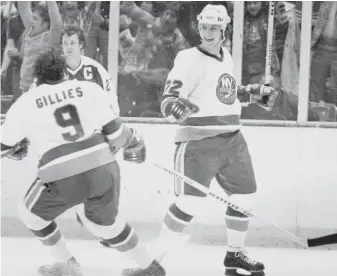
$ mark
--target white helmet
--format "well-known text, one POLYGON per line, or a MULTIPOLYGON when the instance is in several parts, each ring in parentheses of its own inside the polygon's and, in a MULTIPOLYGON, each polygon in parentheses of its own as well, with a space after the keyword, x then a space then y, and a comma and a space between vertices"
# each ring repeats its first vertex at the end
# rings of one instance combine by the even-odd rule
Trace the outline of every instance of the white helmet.
POLYGON ((227 24, 231 22, 231 18, 228 15, 226 8, 222 5, 213 5, 209 4, 204 7, 204 8, 201 13, 197 16, 198 24, 203 23, 215 25, 221 25, 223 31, 225 31, 227 26, 227 24))

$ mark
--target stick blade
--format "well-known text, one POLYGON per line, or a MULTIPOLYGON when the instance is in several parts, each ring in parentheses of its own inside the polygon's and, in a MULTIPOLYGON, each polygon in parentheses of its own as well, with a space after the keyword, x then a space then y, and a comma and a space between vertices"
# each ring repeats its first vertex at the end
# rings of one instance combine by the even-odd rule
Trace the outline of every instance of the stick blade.
POLYGON ((316 238, 308 239, 308 246, 311 247, 321 246, 324 245, 337 244, 337 233, 335 234, 333 234, 316 238))

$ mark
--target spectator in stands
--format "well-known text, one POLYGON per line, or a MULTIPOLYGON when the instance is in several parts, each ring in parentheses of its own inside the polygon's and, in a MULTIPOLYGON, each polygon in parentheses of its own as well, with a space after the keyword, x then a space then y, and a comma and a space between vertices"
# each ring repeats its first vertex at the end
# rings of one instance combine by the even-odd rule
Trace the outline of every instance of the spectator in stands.
POLYGON ((130 30, 129 27, 131 25, 132 21, 129 17, 123 14, 121 14, 119 20, 119 53, 122 60, 124 60, 134 45, 135 39, 132 35, 130 30))
POLYGON ((34 81, 33 76, 33 70, 31 69, 34 64, 36 59, 43 49, 50 47, 60 48, 60 37, 62 29, 62 24, 61 17, 57 3, 55 1, 39 2, 32 11, 31 2, 29 1, 19 1, 18 4, 19 11, 21 18, 26 30, 22 45, 23 59, 20 75, 21 76, 20 87, 23 92, 27 92, 34 81))
MULTIPOLYGON (((19 85, 20 81, 20 70, 22 61, 21 50, 22 35, 23 35, 25 29, 20 16, 17 12, 17 14, 9 18, 7 26, 7 42, 6 49, 3 62, 1 67, 2 75, 2 86, 8 86, 9 90, 9 94, 13 95, 13 103, 20 95, 20 89, 19 85)), ((17 10, 17 2, 13 3, 16 10, 17 10)))
MULTIPOLYGON (((76 26, 83 30, 85 36, 87 39, 90 22, 92 15, 93 12, 89 9, 85 3, 85 1, 62 1, 59 6, 61 15, 62 17, 62 23, 63 29, 67 27, 68 26, 76 26)), ((85 55, 84 54, 84 50, 83 48, 81 54, 85 55)))
MULTIPOLYGON (((259 1, 250 1, 245 3, 246 10, 244 20, 243 50, 242 77, 242 84, 246 85, 250 83, 260 83, 265 74, 265 66, 267 42, 268 20, 268 7, 265 2, 259 1)), ((279 61, 276 54, 275 43, 275 37, 273 36, 272 58, 271 65, 271 72, 276 80, 280 70, 279 61)))
POLYGON ((103 65, 106 70, 108 69, 108 53, 109 31, 109 25, 110 1, 91 1, 86 3, 86 10, 88 14, 90 12, 88 32, 87 39, 87 46, 85 49, 85 55, 89 57, 94 59, 103 65))
POLYGON ((289 22, 289 18, 287 13, 286 12, 285 2, 283 1, 277 1, 275 4, 274 21, 275 43, 276 53, 278 57, 279 61, 282 61, 283 57, 285 40, 288 32, 289 22))
POLYGON ((144 10, 153 16, 155 16, 155 15, 154 2, 150 1, 142 1, 142 3, 140 7, 140 8, 144 10))
POLYGON ((85 8, 85 2, 83 1, 61 1, 59 7, 62 18, 63 28, 70 25, 75 25, 81 28, 84 32, 86 34, 88 30, 88 25, 87 18, 86 16, 84 6, 85 8))
MULTIPOLYGON (((312 29, 315 24, 318 18, 318 17, 320 6, 322 2, 320 1, 313 1, 312 4, 312 29)), ((297 21, 299 24, 301 30, 302 14, 302 1, 286 1, 289 3, 294 4, 296 8, 296 13, 297 21)))
POLYGON ((287 2, 277 2, 276 7, 276 11, 275 15, 276 19, 275 37, 276 46, 276 50, 281 66, 281 84, 282 90, 286 93, 291 93, 298 96, 299 73, 301 41, 301 37, 299 25, 297 18, 296 13, 295 5, 287 2))
POLYGON ((182 34, 177 26, 177 14, 173 9, 168 9, 162 12, 161 16, 156 18, 146 11, 138 7, 134 2, 126 1, 121 6, 121 12, 125 14, 135 22, 139 24, 135 42, 135 50, 144 54, 144 59, 147 58, 145 62, 149 63, 144 67, 147 67, 151 60, 148 59, 148 55, 152 58, 153 67, 157 68, 160 67, 171 68, 173 64, 173 60, 178 52, 182 50, 190 47, 190 46, 182 34))
POLYGON ((7 31, 7 22, 9 18, 17 13, 17 11, 15 7, 12 2, 6 1, 1 1, 1 64, 3 61, 3 57, 6 45, 7 39, 6 33, 7 31))
POLYGON ((311 42, 312 54, 312 59, 310 81, 310 100, 318 103, 324 106, 326 102, 337 105, 337 26, 337 1, 326 1, 321 3, 317 19, 314 25, 311 42), (332 79, 330 81, 336 84, 332 86, 332 90, 330 94, 325 93, 328 79, 331 74, 332 79))
POLYGON ((124 74, 123 78, 132 78, 132 82, 128 81, 128 87, 123 86, 123 89, 127 90, 127 94, 133 94, 135 105, 138 107, 136 112, 141 116, 151 116, 155 116, 160 114, 159 102, 160 98, 159 91, 162 91, 168 72, 173 65, 173 61, 178 52, 189 47, 190 47, 177 26, 177 14, 175 10, 171 9, 167 9, 162 11, 159 17, 154 17, 155 12, 148 2, 145 6, 146 10, 139 7, 133 2, 126 1, 121 4, 121 13, 128 16, 134 22, 138 23, 138 28, 136 36, 127 40, 129 41, 133 40, 133 45, 124 57, 121 68, 124 74), (130 83, 133 83, 133 93, 131 92, 132 88, 130 83), (149 113, 149 110, 154 111, 149 113), (126 75, 131 74, 131 76, 126 75))
POLYGON ((6 17, 5 8, 6 10, 5 2, 2 2, 1 0, 1 65, 3 61, 3 57, 6 45, 6 22, 9 16, 8 17, 8 13, 6 17))

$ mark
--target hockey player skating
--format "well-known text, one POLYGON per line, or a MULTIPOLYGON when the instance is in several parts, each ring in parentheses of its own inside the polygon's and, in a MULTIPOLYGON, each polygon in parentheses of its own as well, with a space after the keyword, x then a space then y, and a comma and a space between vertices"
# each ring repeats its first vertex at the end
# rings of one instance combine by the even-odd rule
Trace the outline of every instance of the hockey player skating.
POLYGON ((5 150, 7 157, 21 159, 27 151, 27 142, 19 142, 29 140, 36 148, 39 158, 38 177, 28 190, 19 208, 19 214, 22 221, 43 244, 48 247, 55 260, 54 264, 41 266, 38 272, 45 276, 78 276, 82 275, 79 263, 67 247, 55 221, 60 215, 70 208, 79 204, 83 207, 79 213, 81 220, 91 233, 134 260, 141 266, 145 268, 156 263, 139 240, 134 230, 120 216, 118 212, 120 185, 119 167, 114 154, 123 147, 124 160, 141 164, 145 159, 146 151, 143 140, 134 129, 129 128, 122 123, 111 107, 108 94, 99 86, 92 82, 72 80, 64 81, 65 62, 60 53, 50 50, 39 57, 36 62, 35 72, 39 85, 23 95, 14 103, 7 113, 6 120, 2 127, 1 156, 5 150))
MULTIPOLYGON (((230 20, 225 7, 220 5, 207 5, 198 17, 198 26, 202 42, 200 46, 181 51, 177 56, 173 68, 168 76, 161 107, 163 115, 170 120, 180 124, 176 134, 175 170, 208 187, 214 177, 229 196, 232 202, 248 210, 252 209, 256 198, 256 183, 250 155, 244 138, 240 130, 240 124, 241 106, 239 98, 248 94, 259 96, 263 99, 258 104, 268 110, 272 109, 277 93, 273 88, 258 84, 249 85, 244 87, 237 84, 233 75, 233 60, 228 51, 221 47, 226 27, 230 20)), ((161 260, 168 250, 167 245, 173 245, 183 230, 191 221, 196 214, 196 206, 201 206, 205 200, 206 194, 176 179, 175 184, 176 202, 170 206, 163 223, 156 245, 159 250, 157 254, 157 260, 161 260)), ((244 270, 245 275, 264 275, 265 268, 263 264, 250 258, 244 248, 249 221, 247 216, 229 207, 226 212, 226 222, 228 242, 228 251, 224 258, 225 274, 232 276, 241 275, 239 270, 244 270)), ((153 270, 150 274, 149 269, 130 269, 124 273, 131 276, 152 275, 158 276, 163 275, 159 266, 157 271, 153 270)))

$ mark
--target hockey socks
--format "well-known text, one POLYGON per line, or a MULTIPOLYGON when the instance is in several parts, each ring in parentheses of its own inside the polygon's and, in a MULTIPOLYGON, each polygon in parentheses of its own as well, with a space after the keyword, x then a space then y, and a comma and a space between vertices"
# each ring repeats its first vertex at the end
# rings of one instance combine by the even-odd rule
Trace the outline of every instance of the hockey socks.
POLYGON ((151 252, 155 253, 156 259, 160 262, 164 257, 168 251, 176 249, 180 245, 184 243, 188 239, 188 235, 183 235, 182 232, 189 224, 193 217, 180 209, 176 204, 172 204, 169 208, 168 212, 165 216, 164 221, 162 224, 161 230, 158 237, 155 242, 151 246, 151 252))
POLYGON ((103 238, 105 244, 116 249, 130 258, 137 262, 137 263, 141 268, 145 268, 149 266, 154 259, 148 252, 145 245, 140 241, 137 235, 134 230, 129 224, 125 223, 121 231, 116 232, 117 228, 110 226, 111 230, 111 235, 115 236, 111 238, 103 238))
POLYGON ((261 263, 250 259, 247 255, 243 250, 249 223, 249 218, 245 215, 228 206, 226 214, 226 221, 228 241, 228 251, 224 260, 224 265, 226 269, 225 275, 230 276, 250 275, 253 276, 264 276, 264 265, 261 263))
POLYGON ((227 234, 228 240, 229 251, 237 251, 244 247, 245 240, 248 228, 249 222, 249 218, 246 216, 230 207, 228 207, 227 210, 225 218, 227 230, 227 234))
POLYGON ((50 223, 50 224, 43 228, 39 230, 34 230, 30 229, 33 233, 44 245, 48 247, 53 257, 58 261, 62 262, 66 262, 73 257, 71 253, 67 247, 64 239, 59 230, 55 221, 54 221, 50 223))
POLYGON ((189 224, 193 217, 193 216, 190 215, 181 210, 176 204, 172 204, 169 208, 169 209, 164 219, 164 224, 170 231, 168 232, 172 232, 179 233, 183 231, 185 227, 189 224))

